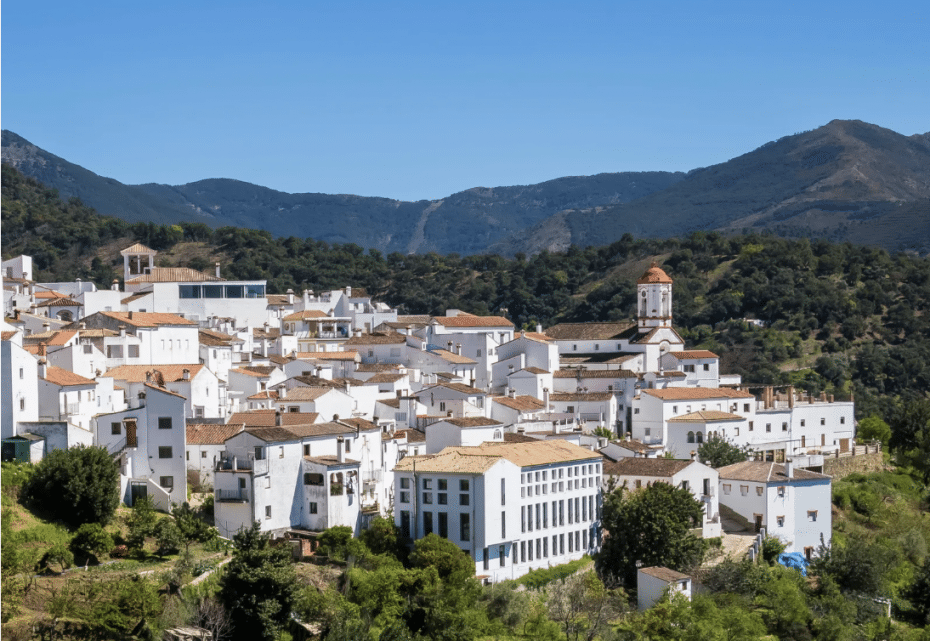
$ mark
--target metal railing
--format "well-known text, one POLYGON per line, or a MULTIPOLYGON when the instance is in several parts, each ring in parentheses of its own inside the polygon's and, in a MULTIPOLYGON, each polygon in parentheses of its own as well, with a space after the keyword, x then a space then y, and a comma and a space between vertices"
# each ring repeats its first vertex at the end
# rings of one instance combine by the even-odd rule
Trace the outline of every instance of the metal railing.
POLYGON ((107 445, 106 449, 108 453, 112 455, 117 453, 124 449, 126 445, 127 441, 127 437, 122 437, 122 438, 114 442, 107 445))
POLYGON ((244 489, 232 490, 228 490, 216 489, 216 500, 220 502, 248 502, 248 490, 244 489))
POLYGON ((262 459, 257 460, 250 456, 244 457, 232 455, 216 461, 215 471, 238 471, 251 472, 255 474, 263 474, 268 472, 268 459, 262 459))

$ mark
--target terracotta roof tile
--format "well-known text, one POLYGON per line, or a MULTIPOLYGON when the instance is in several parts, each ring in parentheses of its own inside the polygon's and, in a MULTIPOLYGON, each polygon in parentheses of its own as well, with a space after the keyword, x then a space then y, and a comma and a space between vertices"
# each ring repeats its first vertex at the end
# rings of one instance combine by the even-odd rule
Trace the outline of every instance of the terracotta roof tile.
POLYGON ((599 402, 611 400, 613 398, 613 394, 609 392, 591 392, 587 393, 554 393, 550 394, 550 401, 555 402, 599 402))
POLYGON ((74 330, 53 330, 51 331, 31 334, 25 337, 26 341, 31 344, 41 344, 49 346, 60 346, 65 345, 75 337, 78 332, 74 330))
POLYGON ((599 322, 577 323, 561 323, 546 329, 545 333, 550 339, 557 340, 608 340, 620 338, 623 333, 631 329, 635 330, 636 324, 629 321, 621 322, 599 322))
POLYGON ((271 339, 271 340, 279 338, 281 334, 280 328, 253 328, 253 337, 260 339, 271 339))
POLYGON ((629 370, 621 369, 559 369, 553 373, 553 377, 560 379, 579 378, 583 379, 588 378, 609 378, 613 379, 630 378, 637 378, 637 374, 629 370))
POLYGON ((295 354, 296 358, 304 360, 343 361, 359 360, 359 356, 357 351, 333 351, 331 352, 299 352, 295 354))
POLYGON ((502 423, 493 419, 482 417, 463 417, 459 418, 448 418, 442 421, 456 426, 465 428, 472 427, 485 427, 498 425, 502 425, 502 423))
POLYGON ((667 275, 665 271, 660 268, 657 263, 653 262, 650 268, 637 280, 637 284, 670 284, 674 281, 667 275))
POLYGON ((426 439, 425 433, 419 430, 413 429, 403 429, 395 431, 397 435, 404 435, 406 438, 408 443, 417 443, 421 442, 425 443, 426 439))
POLYGON ((214 330, 208 329, 200 329, 198 333, 199 341, 201 345, 209 346, 226 347, 230 346, 234 343, 243 343, 244 341, 237 337, 214 330))
POLYGON ((158 252, 140 243, 136 243, 123 250, 121 250, 120 254, 142 254, 149 253, 154 254, 158 252))
POLYGON ((63 386, 96 385, 96 381, 82 376, 62 368, 51 366, 47 366, 45 380, 56 385, 63 386))
POLYGON ((435 355, 449 363, 456 364, 476 364, 477 361, 472 359, 455 353, 446 349, 433 349, 428 352, 435 355))
POLYGON ((184 318, 176 314, 147 312, 100 312, 100 314, 107 316, 125 324, 137 327, 153 327, 177 325, 196 326, 196 322, 184 318))
POLYGON ((655 389, 645 389, 640 392, 666 401, 673 400, 692 400, 711 399, 734 398, 755 398, 752 394, 744 391, 727 388, 701 388, 671 387, 673 388, 655 389))
POLYGON ((442 326, 454 328, 459 327, 463 328, 476 327, 502 327, 513 328, 515 324, 503 317, 497 316, 478 316, 465 314, 461 314, 453 317, 434 317, 434 321, 442 326))
POLYGON ((398 462, 395 471, 411 471, 415 468, 417 472, 457 473, 462 474, 482 474, 501 461, 503 459, 498 455, 465 455, 456 451, 450 451, 448 449, 438 454, 425 456, 406 456, 398 462))
POLYGON ((16 334, 18 330, 14 330, 12 331, 2 331, 2 340, 5 341, 11 340, 16 334))
POLYGON ((356 366, 355 371, 358 372, 368 373, 375 372, 392 372, 401 369, 405 369, 405 366, 400 364, 376 363, 361 363, 356 366))
POLYGON ((248 400, 275 400, 279 398, 277 391, 265 390, 252 395, 246 398, 248 400))
POLYGON ((670 355, 675 357, 679 360, 693 360, 698 359, 719 358, 718 355, 708 350, 683 350, 685 351, 669 352, 670 355))
POLYGON ((604 467, 604 474, 616 476, 641 476, 657 478, 670 478, 694 462, 689 459, 684 460, 678 459, 631 457, 624 457, 615 462, 605 460, 604 467))
POLYGON ((670 583, 690 579, 689 576, 667 568, 659 566, 652 566, 654 567, 641 568, 639 571, 659 579, 670 583))
POLYGON ((479 395, 486 396, 488 392, 460 383, 442 383, 425 388, 414 394, 416 396, 421 395, 430 390, 437 388, 437 387, 450 389, 466 395, 479 395))
POLYGON ((128 304, 137 300, 139 300, 147 296, 152 295, 152 292, 143 292, 134 294, 122 299, 120 304, 128 304))
POLYGON ((46 300, 36 306, 39 307, 66 306, 69 306, 83 307, 83 304, 68 297, 61 297, 46 300))
POLYGON ((668 422, 678 422, 701 423, 728 421, 739 421, 746 420, 745 417, 730 413, 714 410, 709 411, 705 410, 690 413, 670 418, 668 422))
POLYGON ((189 268, 182 267, 166 268, 153 267, 150 273, 134 277, 126 281, 127 284, 150 283, 196 282, 209 282, 224 281, 225 279, 189 268))
MULTIPOLYGON (((264 409, 262 410, 256 410, 237 412, 230 416, 229 423, 234 423, 243 424, 247 427, 275 427, 277 410, 271 409, 264 409)), ((319 417, 319 413, 287 412, 281 412, 281 421, 284 426, 310 424, 315 423, 319 417)))
POLYGON ((287 391, 285 396, 280 400, 283 402, 313 401, 332 391, 334 388, 324 387, 296 387, 287 391))
POLYGON ((148 372, 160 372, 164 382, 178 382, 184 380, 184 369, 189 370, 191 379, 197 376, 205 365, 199 364, 182 364, 178 365, 172 364, 144 365, 122 365, 107 371, 103 376, 125 381, 131 383, 137 383, 146 382, 148 372))
MULTIPOLYGON (((718 468, 720 479, 752 481, 766 483, 784 483, 789 481, 784 465, 769 462, 753 461, 746 461, 718 468)), ((793 471, 792 480, 813 480, 830 479, 831 477, 795 467, 793 471)))
POLYGON ((369 384, 392 383, 407 378, 407 374, 397 373, 378 373, 365 381, 365 383, 369 384))
POLYGON ((346 341, 344 345, 371 345, 394 344, 406 344, 406 335, 394 332, 375 332, 367 334, 363 334, 360 336, 354 336, 346 341))
POLYGON ((532 396, 526 395, 521 395, 513 398, 507 396, 499 397, 493 397, 491 400, 496 403, 521 412, 534 412, 542 410, 545 406, 544 402, 532 396))
POLYGON ((329 317, 326 313, 319 310, 302 310, 304 311, 295 312, 284 317, 283 321, 293 321, 317 319, 324 319, 329 317))
POLYGON ((218 445, 223 443, 226 439, 245 429, 242 424, 186 424, 186 441, 188 445, 218 445))

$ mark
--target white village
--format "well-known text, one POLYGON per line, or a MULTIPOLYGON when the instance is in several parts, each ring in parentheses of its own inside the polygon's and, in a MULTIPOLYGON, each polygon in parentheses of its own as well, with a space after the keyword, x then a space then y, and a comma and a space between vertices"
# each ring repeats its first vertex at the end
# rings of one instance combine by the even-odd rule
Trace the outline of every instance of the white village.
MULTIPOLYGON (((612 488, 624 486, 630 493, 659 482, 688 489, 704 508, 698 536, 721 537, 724 516, 783 540, 787 550, 812 558, 831 538, 831 477, 823 473, 826 460, 856 454, 854 400, 802 394, 792 388, 749 387, 738 377, 721 372, 717 353, 688 349, 673 325, 673 280, 655 263, 637 281, 637 316, 627 322, 568 323, 522 331, 504 316, 477 316, 450 308, 444 316, 404 315, 356 288, 269 294, 264 281, 225 280, 220 263, 209 274, 187 268, 156 268, 156 252, 138 243, 122 251, 124 285, 101 291, 88 281, 35 283, 29 256, 3 261, 4 319, 2 338, 2 443, 4 460, 39 462, 53 450, 85 446, 104 447, 120 468, 120 499, 127 505, 148 496, 160 511, 187 500, 189 487, 212 488, 218 533, 227 539, 257 523, 264 533, 312 544, 315 534, 334 526, 349 526, 357 536, 376 517, 390 517, 411 542, 433 533, 454 543, 474 560, 476 576, 490 584, 596 553, 605 538, 631 534, 604 531, 600 522, 603 496, 612 488), (696 450, 712 436, 752 450, 754 459, 715 469, 699 461, 696 450)), ((651 584, 687 586, 687 577, 660 567, 642 571, 641 600, 651 584)))

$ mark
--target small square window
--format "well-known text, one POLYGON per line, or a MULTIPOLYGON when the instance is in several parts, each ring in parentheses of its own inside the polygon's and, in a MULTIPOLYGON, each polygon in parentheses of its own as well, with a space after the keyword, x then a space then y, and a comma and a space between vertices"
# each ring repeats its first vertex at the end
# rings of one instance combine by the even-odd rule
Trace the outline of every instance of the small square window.
POLYGON ((173 476, 161 476, 159 480, 159 485, 164 488, 169 490, 173 489, 173 476))
POLYGON ((318 503, 314 502, 310 502, 309 505, 309 513, 312 514, 317 514, 318 512, 318 503))
POLYGON ((438 482, 438 490, 443 491, 447 490, 448 482, 446 479, 439 479, 438 482))
POLYGON ((763 487, 759 486, 756 487, 756 492, 757 496, 762 496, 763 494, 763 487))
POLYGON ((782 431, 788 431, 788 424, 787 422, 783 422, 782 425, 782 431))
POLYGON ((820 423, 822 426, 825 425, 825 418, 821 418, 820 421, 820 423))
POLYGON ((402 488, 409 489, 410 485, 410 478, 408 477, 401 477, 400 482, 400 487, 402 488))
POLYGON ((808 521, 812 522, 816 522, 817 520, 817 516, 818 512, 815 510, 813 511, 807 511, 807 515, 808 521))
POLYGON ((120 435, 121 433, 121 423, 119 422, 111 422, 111 434, 114 435, 120 435))
POLYGON ((426 478, 425 477, 422 481, 422 489, 427 490, 431 490, 432 488, 432 479, 426 478))
POLYGON ((841 416, 840 419, 840 424, 845 424, 845 416, 841 416))
POLYGON ((265 506, 265 517, 266 519, 270 519, 272 515, 272 510, 271 506, 265 506))
POLYGON ((470 495, 468 494, 460 494, 459 503, 462 506, 468 506, 470 503, 470 495))
POLYGON ((467 479, 461 479, 459 485, 460 483, 460 491, 465 492, 469 491, 469 480, 467 479))
POLYGON ((173 451, 171 446, 159 446, 158 450, 159 459, 172 458, 173 451))
POLYGON ((172 429, 172 417, 159 417, 158 422, 158 429, 172 429))
POLYGON ((729 495, 731 491, 731 484, 723 484, 723 488, 724 494, 729 495))
POLYGON ((401 491, 400 494, 400 502, 405 503, 409 503, 410 501, 410 495, 409 491, 401 491))
POLYGON ((785 497, 786 493, 786 490, 785 486, 779 486, 777 491, 778 495, 778 497, 785 497))
POLYGON ((783 516, 777 516, 776 518, 777 526, 780 527, 784 527, 785 523, 785 517, 783 516))

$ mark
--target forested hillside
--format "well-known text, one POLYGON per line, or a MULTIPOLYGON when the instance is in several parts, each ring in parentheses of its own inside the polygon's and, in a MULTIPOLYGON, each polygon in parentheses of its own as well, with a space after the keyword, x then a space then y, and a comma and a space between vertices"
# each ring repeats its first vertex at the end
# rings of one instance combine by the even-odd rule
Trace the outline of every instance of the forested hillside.
POLYGON ((750 384, 794 384, 814 392, 855 393, 860 417, 875 413, 893 422, 908 398, 926 398, 930 389, 930 259, 847 244, 783 239, 766 235, 727 236, 697 232, 683 239, 643 240, 627 235, 612 245, 508 259, 493 255, 460 256, 384 254, 352 244, 333 244, 294 237, 275 239, 267 232, 229 227, 215 230, 198 223, 167 226, 126 222, 100 216, 73 198, 65 204, 51 191, 3 166, 3 256, 26 253, 34 257, 39 280, 91 279, 107 287, 122 267, 118 250, 137 240, 159 250, 158 264, 206 268, 218 260, 227 278, 268 279, 270 293, 354 286, 408 313, 443 314, 448 307, 480 314, 503 312, 520 327, 561 322, 632 318, 635 280, 654 259, 674 278, 674 323, 690 345, 713 349, 722 356, 724 371, 742 374, 750 384), (747 317, 765 321, 761 329, 743 322, 747 317))

